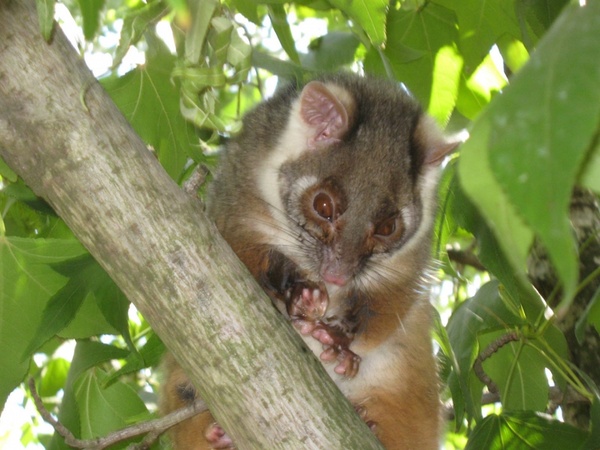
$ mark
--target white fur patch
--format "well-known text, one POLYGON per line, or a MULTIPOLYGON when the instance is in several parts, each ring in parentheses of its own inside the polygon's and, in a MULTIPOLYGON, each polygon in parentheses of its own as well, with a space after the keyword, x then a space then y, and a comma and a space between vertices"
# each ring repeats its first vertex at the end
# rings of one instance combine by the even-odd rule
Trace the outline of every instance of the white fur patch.
POLYGON ((286 161, 295 159, 307 150, 307 144, 310 128, 304 123, 300 117, 300 102, 298 98, 293 104, 287 126, 274 149, 269 154, 257 172, 258 176, 258 183, 262 198, 270 205, 272 211, 283 211, 283 206, 279 192, 279 169, 286 161))

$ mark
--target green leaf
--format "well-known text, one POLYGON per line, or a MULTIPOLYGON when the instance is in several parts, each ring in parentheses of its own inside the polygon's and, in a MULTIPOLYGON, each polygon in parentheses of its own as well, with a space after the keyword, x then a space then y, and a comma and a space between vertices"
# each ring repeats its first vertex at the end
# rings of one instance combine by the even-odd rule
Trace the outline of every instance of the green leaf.
POLYGON ((42 378, 38 390, 41 397, 48 397, 55 396, 65 385, 70 365, 70 362, 63 358, 56 358, 56 357, 49 360, 47 365, 44 368, 42 372, 42 378))
POLYGON ((95 285, 98 276, 102 270, 90 255, 86 254, 82 256, 51 265, 53 269, 60 274, 69 278, 68 282, 50 298, 43 311, 41 319, 36 332, 23 354, 23 358, 27 358, 46 341, 63 330, 74 318, 83 302, 95 285))
POLYGON ((455 183, 451 190, 454 194, 451 205, 452 214, 460 225, 471 232, 477 239, 480 250, 479 258, 486 268, 499 279, 510 298, 521 307, 531 322, 537 320, 545 306, 538 293, 533 288, 526 275, 526 261, 532 236, 530 232, 520 221, 489 174, 485 160, 477 154, 478 132, 475 127, 469 140, 463 145, 458 163, 459 174, 463 185, 468 185, 464 189, 455 183), (479 194, 487 194, 481 203, 480 212, 466 196, 467 188, 479 194), (481 209, 494 217, 489 223, 483 216, 481 209), (477 189, 486 189, 482 193, 477 189))
POLYGON ((3 368, 0 372, 0 405, 3 405, 8 395, 20 382, 28 370, 29 360, 24 361, 22 355, 35 333, 42 316, 42 309, 53 294, 65 285, 67 279, 52 269, 50 265, 87 253, 77 240, 53 240, 16 238, 0 236, 0 348, 2 348, 2 362, 3 368))
POLYGON ((173 179, 178 180, 182 173, 188 157, 193 155, 197 157, 200 152, 194 128, 183 117, 180 112, 178 87, 171 82, 171 74, 176 60, 161 43, 153 41, 153 51, 147 53, 147 63, 118 78, 109 78, 101 80, 102 84, 116 104, 142 139, 156 151, 160 162, 173 179))
MULTIPOLYGON (((508 411, 521 411, 526 410, 545 411, 548 401, 549 386, 545 372, 548 363, 537 350, 524 344, 520 341, 509 343, 503 346, 482 364, 485 372, 496 384, 499 389, 503 410, 508 411)), ((503 336, 506 331, 488 334, 480 340, 481 349, 485 348, 492 343, 503 336)))
POLYGON ((135 391, 129 386, 119 381, 104 388, 104 382, 106 375, 102 370, 95 368, 84 373, 74 384, 74 392, 80 414, 81 428, 81 438, 88 439, 104 436, 111 432, 127 426, 130 417, 147 413, 146 407, 135 391))
POLYGON ((577 339, 580 344, 584 344, 585 331, 588 325, 588 324, 593 325, 598 333, 600 333, 600 287, 598 287, 591 299, 589 301, 583 314, 578 319, 575 326, 575 334, 577 339))
POLYGON ((268 7, 268 13, 274 30, 285 52, 294 63, 298 64, 301 62, 295 47, 295 41, 292 35, 290 27, 287 21, 287 15, 283 5, 271 4, 268 7))
POLYGON ((499 330, 503 331, 517 325, 521 325, 525 323, 524 319, 520 317, 507 308, 507 304, 501 299, 498 289, 499 285, 497 281, 492 281, 482 286, 475 296, 465 301, 455 310, 448 323, 447 330, 458 367, 452 374, 450 382, 455 383, 462 393, 460 401, 464 400, 466 409, 470 416, 477 418, 480 414, 481 391, 482 385, 472 373, 473 364, 479 351, 479 336, 483 333, 491 333, 499 330))
POLYGON ((78 0, 79 5, 83 19, 83 31, 85 39, 89 41, 93 40, 100 26, 100 13, 104 6, 105 0, 78 0))
POLYGON ((384 0, 355 0, 351 1, 345 0, 329 0, 329 3, 338 8, 363 29, 370 41, 376 48, 386 41, 386 36, 385 32, 386 28, 386 16, 388 8, 388 2, 384 0))
POLYGON ((513 450, 529 449, 542 450, 571 449, 580 448, 586 440, 588 433, 555 420, 550 419, 543 415, 529 412, 496 415, 492 414, 478 424, 470 437, 465 450, 513 450))
MULTIPOLYGON (((490 133, 487 153, 489 157, 493 174, 515 210, 541 239, 548 251, 563 285, 564 295, 561 307, 567 307, 575 291, 578 275, 577 253, 568 214, 572 190, 588 150, 597 133, 600 115, 600 45, 597 32, 600 28, 600 3, 592 2, 586 7, 573 6, 567 9, 544 38, 526 66, 518 73, 510 85, 488 111, 490 133)), ((497 235, 506 238, 504 233, 497 235)))
POLYGON ((463 0, 459 2, 451 0, 438 0, 438 2, 455 11, 458 21, 460 37, 460 49, 465 61, 465 73, 470 74, 477 68, 499 38, 504 35, 508 35, 518 39, 521 34, 514 6, 516 0, 489 0, 485 1, 475 0, 463 0))
POLYGON ((148 2, 138 9, 128 10, 123 20, 123 24, 120 35, 119 45, 115 51, 115 55, 113 61, 113 68, 119 65, 131 46, 136 44, 141 38, 146 31, 149 25, 156 23, 162 17, 169 12, 169 8, 161 1, 148 2))
MULTIPOLYGON (((458 173, 462 189, 479 211, 484 220, 479 222, 473 222, 471 230, 478 228, 476 235, 480 234, 485 237, 489 248, 488 261, 484 261, 493 272, 506 283, 507 289, 518 287, 520 292, 524 292, 525 306, 536 299, 526 275, 526 266, 529 249, 533 239, 533 234, 518 214, 495 179, 485 153, 490 132, 489 114, 494 110, 492 106, 474 123, 469 140, 461 146, 461 154, 458 165, 458 173), (508 278, 516 281, 514 285, 505 282, 508 278)), ((520 298, 518 292, 516 298, 520 298)))
POLYGON ((190 10, 192 15, 191 28, 186 34, 185 47, 185 56, 186 62, 193 64, 197 64, 201 61, 201 57, 209 29, 211 19, 215 15, 220 5, 219 0, 206 0, 199 2, 189 2, 190 10))
MULTIPOLYGON (((581 176, 580 181, 581 184, 593 190, 598 194, 600 194, 600 139, 597 139, 595 143, 589 151, 581 176)), ((598 125, 598 134, 600 137, 600 122, 598 125)))
POLYGON ((125 359, 125 363, 121 368, 106 379, 106 384, 110 384, 123 375, 138 371, 145 368, 157 366, 160 362, 165 350, 165 347, 159 337, 152 333, 143 347, 138 351, 130 353, 125 359))
MULTIPOLYGON (((433 102, 431 94, 435 70, 443 70, 441 66, 436 67, 436 59, 439 51, 445 48, 443 55, 450 56, 450 51, 455 47, 458 36, 456 28, 456 20, 452 11, 429 1, 422 9, 411 11, 390 9, 387 21, 387 30, 388 38, 385 48, 384 53, 390 63, 396 78, 405 84, 424 106, 433 102)), ((371 49, 367 55, 365 63, 368 72, 373 72, 387 75, 377 49, 371 49)), ((448 70, 446 88, 454 85, 461 66, 452 53, 452 58, 441 58, 449 61, 443 66, 448 70)), ((439 81, 443 81, 443 72, 438 72, 437 76, 439 81)))
POLYGON ((106 321, 122 335, 131 351, 136 352, 135 347, 131 339, 128 322, 128 312, 130 303, 118 286, 110 278, 103 270, 101 275, 103 280, 94 292, 96 303, 106 321))
POLYGON ((332 32, 315 39, 310 44, 308 53, 300 58, 304 67, 309 67, 315 70, 328 71, 332 71, 344 66, 348 66, 354 62, 355 54, 360 42, 355 35, 349 32, 332 32))
MULTIPOLYGON (((67 379, 64 389, 64 395, 60 407, 58 418, 61 423, 65 426, 77 437, 81 437, 80 424, 80 413, 74 391, 74 384, 86 371, 99 364, 112 359, 121 359, 126 357, 130 352, 113 346, 86 340, 79 340, 77 343, 67 379)), ((52 438, 51 443, 47 446, 48 450, 70 449, 66 446, 62 437, 55 433, 52 438)))
POLYGON ((305 74, 309 71, 305 68, 303 68, 291 62, 279 59, 268 53, 258 50, 252 51, 252 64, 257 67, 268 71, 275 75, 283 78, 287 80, 303 80, 305 74))
MULTIPOLYGON (((54 27, 54 16, 55 0, 36 0, 36 4, 37 8, 40 31, 42 35, 47 42, 50 42, 52 34, 54 27)), ((0 171, 1 174, 1 168, 0 171)))
POLYGON ((462 58, 453 46, 446 46, 439 49, 435 58, 430 100, 427 110, 429 114, 437 120, 440 125, 446 125, 454 109, 458 94, 459 83, 462 66, 462 58))
POLYGON ((518 11, 524 15, 530 27, 538 37, 542 36, 556 19, 559 15, 561 11, 569 2, 568 0, 533 0, 526 2, 519 2, 517 5, 518 11))

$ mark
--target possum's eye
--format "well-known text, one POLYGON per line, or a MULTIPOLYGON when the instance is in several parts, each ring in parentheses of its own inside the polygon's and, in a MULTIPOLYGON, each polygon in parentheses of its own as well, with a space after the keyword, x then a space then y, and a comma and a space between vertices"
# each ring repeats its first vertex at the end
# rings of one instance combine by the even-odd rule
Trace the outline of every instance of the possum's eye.
POLYGON ((397 225, 397 217, 393 216, 379 223, 375 229, 375 235, 381 236, 385 237, 390 236, 396 231, 397 225))
POLYGON ((335 216, 335 207, 334 202, 330 196, 323 192, 319 192, 314 198, 313 203, 313 208, 316 213, 322 218, 332 222, 335 216))

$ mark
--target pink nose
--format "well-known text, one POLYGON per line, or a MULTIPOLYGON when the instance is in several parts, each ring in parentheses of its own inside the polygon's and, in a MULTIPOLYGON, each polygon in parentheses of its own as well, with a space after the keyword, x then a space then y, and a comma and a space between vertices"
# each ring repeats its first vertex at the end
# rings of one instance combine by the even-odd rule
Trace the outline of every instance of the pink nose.
POLYGON ((349 278, 348 276, 336 273, 329 271, 326 270, 322 275, 323 279, 325 282, 334 284, 339 286, 343 286, 348 282, 349 278))

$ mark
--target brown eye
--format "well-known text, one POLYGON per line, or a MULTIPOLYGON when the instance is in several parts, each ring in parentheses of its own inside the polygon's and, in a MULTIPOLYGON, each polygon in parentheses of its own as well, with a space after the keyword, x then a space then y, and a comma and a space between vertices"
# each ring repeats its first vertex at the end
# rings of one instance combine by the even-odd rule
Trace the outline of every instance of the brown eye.
POLYGON ((335 210, 334 203, 331 197, 325 193, 321 192, 314 197, 313 204, 313 208, 316 213, 321 217, 331 222, 333 219, 335 210))
POLYGON ((376 235, 382 236, 386 237, 392 235, 396 230, 396 217, 390 217, 382 222, 376 227, 375 232, 376 235))

